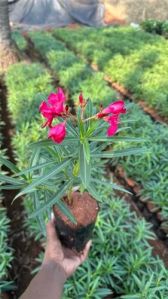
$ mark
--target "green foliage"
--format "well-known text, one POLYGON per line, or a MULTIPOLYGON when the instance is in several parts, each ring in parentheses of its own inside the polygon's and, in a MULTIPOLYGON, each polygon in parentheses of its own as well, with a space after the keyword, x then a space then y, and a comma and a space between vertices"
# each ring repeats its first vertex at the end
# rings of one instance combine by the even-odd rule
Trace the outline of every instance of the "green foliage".
MULTIPOLYGON (((134 137, 139 136, 146 139, 144 143, 149 150, 145 155, 141 157, 129 156, 131 157, 117 159, 112 161, 113 164, 118 164, 122 165, 126 172, 128 176, 133 178, 142 185, 142 195, 145 200, 153 200, 156 205, 161 209, 161 213, 166 220, 168 217, 168 202, 167 198, 168 186, 168 169, 167 162, 168 140, 168 130, 167 126, 157 123, 153 123, 149 116, 145 115, 142 111, 137 105, 133 104, 127 104, 128 112, 125 118, 124 124, 130 127, 129 132, 128 130, 127 135, 134 137), (130 115, 131 115, 134 121, 131 123, 129 119, 130 115)), ((114 149, 118 150, 124 149, 128 145, 124 142, 122 143, 114 145, 114 149)), ((121 132, 121 136, 125 136, 125 131, 121 132)))
MULTIPOLYGON (((168 117, 168 86, 167 84, 168 68, 167 58, 168 54, 168 42, 164 39, 158 36, 154 36, 146 32, 128 27, 117 27, 119 28, 107 27, 109 28, 97 29, 84 28, 77 30, 62 29, 54 30, 53 34, 60 39, 65 41, 68 46, 76 52, 81 54, 83 58, 88 60, 89 62, 96 63, 100 69, 114 81, 118 82, 131 91, 137 100, 142 99, 146 101, 151 106, 157 109, 161 115, 168 117), (87 41, 83 44, 83 40, 87 34, 87 41)), ((165 32, 167 29, 167 23, 165 23, 165 32)))
MULTIPOLYGON (((167 272, 161 261, 152 257, 151 249, 147 241, 152 235, 146 222, 138 219, 134 214, 129 211, 126 203, 119 199, 113 194, 111 199, 112 183, 107 189, 107 184, 104 178, 104 160, 99 164, 91 162, 97 166, 93 170, 93 180, 91 194, 98 194, 102 207, 96 226, 94 234, 94 246, 89 259, 67 283, 65 290, 65 299, 72 298, 101 298, 109 293, 111 289, 118 294, 118 298, 129 299, 134 298, 139 299, 168 298, 167 287, 167 272), (99 190, 100 182, 104 190, 99 190)), ((154 201, 159 205, 159 199, 166 205, 162 213, 167 217, 167 205, 166 201, 167 187, 167 169, 165 165, 167 160, 167 128, 159 124, 154 125, 150 119, 135 105, 128 105, 129 113, 121 122, 130 128, 126 137, 125 131, 120 130, 119 136, 113 138, 115 151, 122 150, 128 146, 128 138, 141 136, 148 139, 143 143, 150 149, 143 157, 113 158, 113 164, 118 162, 125 167, 126 171, 140 182, 144 186, 143 197, 150 197, 156 195, 154 201)), ((133 52, 140 50, 145 45, 155 45, 161 51, 159 47, 160 40, 145 33, 126 28, 110 29, 112 28, 98 29, 83 28, 78 31, 71 30, 71 34, 64 29, 57 30, 61 37, 66 35, 66 41, 91 61, 99 64, 103 70, 108 64, 110 59, 119 53, 127 59, 127 56, 132 55, 132 59, 139 61, 139 56, 134 58, 133 52), (82 41, 87 37, 86 46, 82 41)), ((97 102, 103 102, 106 96, 110 97, 110 90, 103 87, 107 86, 102 83, 102 73, 97 75, 91 71, 87 64, 65 48, 64 44, 54 39, 50 34, 34 32, 31 36, 37 50, 41 53, 60 80, 64 87, 68 87, 74 99, 84 85, 86 95, 90 87, 97 102), (100 95, 98 93, 99 86, 103 86, 100 95), (94 86, 94 80, 99 83, 94 86)), ((9 97, 9 103, 10 111, 17 125, 17 134, 12 138, 18 160, 18 167, 26 169, 31 162, 32 167, 38 167, 39 158, 37 150, 32 162, 27 159, 25 146, 42 138, 45 131, 39 130, 40 121, 37 115, 37 108, 42 94, 46 95, 45 90, 49 83, 45 83, 41 91, 33 87, 30 99, 32 109, 27 117, 19 106, 15 111, 17 103, 9 97), (18 119, 23 120, 18 123, 18 119)), ((45 231, 44 223, 50 216, 50 208, 44 214, 38 213, 38 221, 30 217, 35 207, 36 211, 44 207, 45 201, 44 194, 49 190, 40 190, 44 196, 37 198, 35 191, 32 203, 32 193, 25 199, 25 205, 29 215, 27 223, 38 240, 45 231)), ((60 156, 60 152, 57 146, 57 154, 53 153, 53 147, 47 141, 41 144, 36 142, 33 146, 46 153, 45 159, 52 157, 57 160, 60 156)), ((165 61, 161 53, 159 61, 155 54, 155 48, 153 48, 151 61, 146 54, 143 60, 145 70, 150 69, 156 61, 161 69, 165 61)), ((64 155, 76 155, 75 146, 75 140, 72 138, 63 144, 64 155)), ((38 78, 42 73, 38 71, 33 78, 30 71, 28 76, 23 70, 21 82, 25 82, 26 91, 28 95, 29 87, 28 81, 33 85, 34 77, 38 78)), ((14 95, 18 83, 14 67, 8 87, 9 95, 11 85, 14 95), (12 82, 16 83, 12 87, 12 82)), ((53 187, 59 182, 53 181, 45 181, 50 189, 50 199, 55 201, 53 187)), ((73 165, 74 174, 79 172, 78 165, 70 161, 68 176, 71 176, 73 165)), ((99 137, 102 140, 89 140, 93 145, 92 151, 96 151, 99 144, 106 141, 99 137)), ((35 180, 40 171, 37 168, 32 177, 28 173, 22 174, 24 182, 24 175, 31 180, 35 180)), ((41 169, 41 175, 50 171, 51 165, 41 169)), ((84 143, 86 160, 90 160, 86 142, 84 143)), ((141 82, 139 73, 137 71, 136 82, 141 82)), ((133 145, 136 140, 129 139, 129 146, 133 145)), ((22 96, 18 93, 18 102, 23 101, 22 96)), ((130 58, 130 71, 134 70, 130 58)), ((161 97, 159 86, 157 97, 161 97)), ((158 71, 158 78, 161 78, 161 71, 158 71)), ((62 171, 63 179, 68 179, 62 171)), ((149 83, 154 79, 152 73, 149 83)), ((124 59, 119 68, 123 68, 124 59)), ((162 79, 166 77, 166 68, 162 79)), ((165 99, 165 90, 161 96, 165 99)), ((158 106, 162 105, 158 100, 158 106)), ((41 164, 47 162, 43 160, 41 164)))
POLYGON ((8 269, 10 266, 12 259, 12 251, 10 247, 9 249, 8 243, 8 239, 7 235, 9 228, 9 221, 6 215, 6 211, 5 210, 1 205, 1 202, 0 205, 0 292, 3 291, 7 290, 12 283, 11 281, 10 283, 4 280, 7 279, 8 275, 8 269))
POLYGON ((167 20, 163 22, 162 27, 162 33, 165 38, 168 38, 168 21, 167 20))
POLYGON ((18 47, 20 51, 25 51, 27 46, 27 42, 26 40, 20 32, 16 31, 12 31, 12 39, 14 40, 18 47))
MULTIPOLYGON (((2 205, 2 197, 0 193, 0 294, 2 291, 9 290, 13 283, 5 280, 8 278, 8 270, 11 265, 12 257, 12 250, 8 245, 8 237, 9 223, 9 219, 8 219, 6 214, 6 210, 2 205)), ((1 149, 2 137, 1 132, 0 133, 0 159, 4 159, 5 159, 5 153, 6 152, 1 149)), ((0 161, 0 173, 2 176, 1 161, 1 160, 0 161)), ((0 119, 0 131, 1 131, 2 123, 0 119)))
MULTIPOLYGON (((25 168, 29 165, 30 152, 28 148, 28 145, 33 142, 37 141, 43 136, 44 138, 45 131, 41 129, 42 120, 39 114, 39 105, 43 99, 45 100, 49 92, 54 91, 54 88, 51 84, 51 77, 49 73, 42 65, 38 64, 33 64, 19 63, 14 65, 9 68, 6 74, 6 81, 8 92, 8 106, 12 117, 12 121, 15 123, 16 131, 12 138, 12 143, 15 154, 15 157, 17 161, 17 165, 19 169, 25 168)), ((36 238, 40 238, 41 236, 37 222, 31 219, 27 218, 25 225, 29 230, 31 234, 33 230, 36 230, 36 238)), ((24 201, 24 206, 28 214, 32 204, 28 199, 24 201)))
MULTIPOLYGON (((127 150, 115 151, 105 151, 105 148, 113 143, 113 138, 104 138, 108 125, 108 123, 98 119, 95 120, 94 108, 90 100, 85 107, 85 111, 78 106, 76 119, 70 115, 67 121, 67 135, 62 144, 56 144, 49 140, 43 140, 32 144, 33 150, 32 154, 29 153, 30 161, 27 169, 18 170, 10 163, 9 168, 14 170, 14 176, 8 177, 10 176, 0 175, 0 180, 4 183, 1 188, 14 189, 21 189, 21 190, 14 199, 27 194, 34 198, 34 208, 35 210, 30 217, 38 217, 45 218, 46 212, 55 204, 72 222, 76 221, 65 204, 61 200, 65 194, 69 194, 72 190, 74 186, 79 186, 81 191, 88 190, 99 201, 99 196, 96 192, 93 186, 93 181, 96 171, 105 166, 106 162, 104 158, 104 166, 100 158, 121 157, 134 154, 138 154, 141 155, 144 151, 144 149, 138 148, 127 148, 127 150), (79 172, 74 174, 74 168, 79 164, 79 172)), ((121 139, 115 138, 115 141, 120 143, 121 139)), ((120 190, 120 187, 116 185, 115 188, 120 190)), ((127 142, 127 138, 121 140, 127 142)), ((101 185, 101 179, 97 183, 101 185)), ((103 182, 108 185, 109 181, 103 182)), ((7 161, 5 165, 9 164, 7 161)))
POLYGON ((49 33, 30 32, 29 34, 34 44, 37 51, 44 57, 51 69, 55 72, 56 76, 58 76, 60 83, 64 88, 68 89, 71 95, 72 99, 77 100, 77 95, 82 91, 86 94, 86 98, 88 97, 101 102, 109 102, 116 97, 116 93, 109 88, 107 83, 103 79, 103 74, 93 72, 87 63, 75 55, 72 51, 68 50, 64 44, 57 40, 49 33))
MULTIPOLYGON (((103 189, 98 187, 97 191, 101 196, 102 200, 101 207, 94 232, 93 239, 93 244, 88 259, 76 272, 71 279, 68 280, 65 285, 63 298, 100 299, 105 296, 112 293, 121 298, 154 299, 167 298, 168 294, 167 286, 168 280, 168 272, 165 268, 161 259, 152 257, 152 249, 147 241, 153 238, 149 225, 142 219, 138 219, 136 215, 129 211, 128 204, 114 195, 109 188, 103 189)), ((42 261, 42 254, 39 261, 42 261)))
POLYGON ((11 66, 8 70, 6 77, 6 82, 8 90, 8 106, 13 119, 15 121, 15 125, 19 128, 22 124, 24 118, 24 122, 31 120, 35 118, 39 117, 38 110, 41 100, 46 98, 47 94, 52 90, 51 81, 51 77, 49 73, 45 69, 42 65, 38 64, 33 64, 19 63, 11 66))
POLYGON ((146 20, 141 23, 141 27, 146 31, 150 33, 152 33, 162 35, 167 38, 168 38, 168 21, 166 20, 162 21, 158 20, 157 20, 150 19, 146 20))
POLYGON ((153 33, 157 34, 162 35, 162 26, 164 22, 165 21, 155 20, 153 19, 149 19, 144 21, 141 23, 141 26, 146 32, 153 33))

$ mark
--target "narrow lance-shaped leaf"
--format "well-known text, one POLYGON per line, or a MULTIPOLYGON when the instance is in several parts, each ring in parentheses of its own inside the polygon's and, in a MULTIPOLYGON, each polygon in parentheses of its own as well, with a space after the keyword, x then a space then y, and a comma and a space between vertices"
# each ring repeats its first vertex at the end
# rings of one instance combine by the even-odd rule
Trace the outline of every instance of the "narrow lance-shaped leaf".
POLYGON ((98 193, 94 187, 92 183, 90 183, 87 187, 88 192, 94 197, 92 198, 94 198, 99 201, 101 202, 102 201, 101 197, 98 193))
POLYGON ((90 180, 90 175, 91 169, 90 171, 90 166, 87 161, 84 147, 84 144, 80 144, 79 153, 80 172, 80 177, 83 184, 86 189, 88 185, 90 180))
POLYGON ((51 162, 42 163, 40 164, 29 168, 17 173, 17 174, 14 175, 14 177, 19 176, 21 176, 32 172, 40 169, 44 168, 53 164, 55 164, 55 161, 49 161, 51 162))
POLYGON ((109 138, 111 137, 98 136, 100 137, 91 137, 87 138, 91 141, 102 142, 107 142, 111 143, 120 141, 125 142, 142 142, 146 141, 146 140, 142 138, 130 137, 115 137, 109 138))
POLYGON ((134 155, 138 155, 143 154, 149 152, 146 148, 132 148, 128 149, 115 151, 109 151, 101 153, 96 153, 92 154, 93 157, 98 158, 105 158, 120 157, 134 155))
POLYGON ((85 139, 83 143, 84 145, 84 151, 87 162, 89 165, 90 159, 90 148, 89 143, 87 139, 85 139))
POLYGON ((55 175, 61 171, 68 166, 69 163, 70 165, 71 159, 70 159, 68 160, 67 160, 56 165, 55 166, 55 167, 51 169, 48 173, 35 180, 27 187, 20 192, 15 198, 15 199, 23 195, 24 194, 28 193, 33 192, 35 188, 43 183, 47 180, 55 175))
MULTIPOLYGON (((37 218, 38 218, 39 223, 41 230, 42 233, 45 238, 46 236, 46 232, 44 218, 41 216, 44 216, 40 214, 37 218)), ((34 207, 36 211, 40 206, 40 202, 38 198, 38 194, 36 190, 34 193, 34 207)))
POLYGON ((79 137, 76 135, 74 136, 66 136, 66 140, 65 138, 64 140, 61 144, 57 145, 51 140, 47 139, 42 141, 35 142, 30 144, 29 147, 34 148, 44 147, 53 146, 59 146, 64 145, 70 142, 74 142, 77 141, 75 142, 79 141, 79 137))
POLYGON ((20 171, 17 166, 14 165, 16 164, 14 164, 8 160, 2 157, 0 157, 0 162, 3 166, 4 165, 12 171, 16 173, 20 171))
POLYGON ((31 214, 30 218, 32 218, 38 216, 42 213, 46 211, 47 211, 47 209, 54 205, 58 203, 59 206, 62 205, 62 209, 64 210, 64 213, 66 213, 68 214, 65 214, 68 218, 70 217, 71 218, 70 220, 74 223, 76 223, 76 221, 74 217, 71 213, 70 211, 67 212, 65 204, 62 204, 61 200, 67 191, 68 191, 72 184, 72 181, 68 181, 70 182, 66 182, 58 193, 54 196, 44 205, 39 207, 35 212, 31 214))
POLYGON ((107 182, 109 181, 105 181, 101 180, 103 181, 96 179, 92 179, 92 182, 95 183, 96 183, 100 186, 102 185, 107 187, 111 187, 115 190, 116 190, 130 194, 132 194, 132 193, 128 191, 128 190, 121 186, 115 183, 109 182, 111 181, 107 182))
POLYGON ((14 185, 18 185, 22 186, 24 183, 25 182, 21 181, 18 179, 8 176, 0 174, 0 183, 6 183, 6 182, 14 185))

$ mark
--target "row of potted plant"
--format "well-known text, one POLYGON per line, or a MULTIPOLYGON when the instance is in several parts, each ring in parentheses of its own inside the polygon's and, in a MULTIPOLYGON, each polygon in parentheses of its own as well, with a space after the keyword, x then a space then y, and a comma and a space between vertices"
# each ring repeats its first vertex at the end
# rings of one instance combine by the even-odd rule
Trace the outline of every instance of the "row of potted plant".
POLYGON ((167 65, 168 41, 158 36, 153 36, 150 34, 134 28, 128 27, 116 27, 118 28, 108 27, 110 28, 98 29, 79 28, 79 30, 71 29, 70 34, 68 29, 62 29, 54 30, 54 35, 64 41, 78 53, 82 55, 90 62, 97 64, 100 70, 110 77, 114 81, 119 83, 132 92, 134 96, 137 100, 142 99, 150 106, 155 108, 161 115, 166 117, 168 116, 167 103, 167 65), (87 39, 84 45, 83 43, 83 39, 87 34, 87 39))

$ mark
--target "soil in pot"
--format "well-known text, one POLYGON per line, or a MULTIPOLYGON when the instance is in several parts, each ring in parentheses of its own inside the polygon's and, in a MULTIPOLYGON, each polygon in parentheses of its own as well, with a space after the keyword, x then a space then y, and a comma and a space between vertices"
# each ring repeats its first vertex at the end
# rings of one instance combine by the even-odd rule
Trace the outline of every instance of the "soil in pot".
MULTIPOLYGON (((74 224, 64 215, 60 211, 55 204, 53 207, 55 217, 56 229, 61 242, 64 246, 79 252, 83 250, 87 242, 91 237, 92 233, 96 220, 99 209, 98 203, 94 198, 90 196, 88 192, 81 193, 79 192, 74 192, 72 195, 72 203, 67 205, 74 216, 78 224, 74 224)), ((64 200, 67 204, 66 198, 64 200)))

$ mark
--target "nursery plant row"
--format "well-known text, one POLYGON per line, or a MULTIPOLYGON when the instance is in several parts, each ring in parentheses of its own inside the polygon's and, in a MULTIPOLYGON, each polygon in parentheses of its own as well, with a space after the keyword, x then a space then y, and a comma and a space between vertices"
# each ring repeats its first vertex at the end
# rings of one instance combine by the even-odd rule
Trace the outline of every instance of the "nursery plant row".
POLYGON ((156 109, 163 117, 168 118, 168 96, 167 89, 168 64, 166 58, 168 54, 168 41, 161 37, 152 35, 139 29, 128 27, 119 27, 115 28, 111 27, 95 29, 83 28, 76 29, 57 29, 53 32, 55 36, 66 42, 66 44, 84 57, 90 62, 97 65, 99 69, 111 78, 113 82, 117 82, 122 85, 131 92, 136 100, 142 100, 146 101, 148 105, 156 109), (82 43, 84 39, 86 43, 82 43))
MULTIPOLYGON (((133 178, 142 185, 142 194, 144 201, 152 200, 161 211, 162 218, 166 220, 168 219, 168 203, 166 195, 168 191, 167 183, 168 179, 168 170, 166 160, 168 146, 167 142, 168 138, 168 129, 166 125, 155 123, 134 103, 127 102, 128 112, 124 120, 124 125, 129 127, 127 131, 121 132, 122 136, 141 137, 145 139, 144 145, 148 148, 147 153, 139 157, 133 155, 129 157, 122 158, 114 158, 111 163, 114 165, 121 164, 126 171, 128 176, 133 178)), ((41 32, 31 32, 30 36, 34 44, 35 49, 42 55, 43 59, 45 59, 55 75, 59 78, 61 85, 69 91, 72 99, 76 102, 78 99, 78 95, 81 90, 86 98, 91 97, 97 104, 101 103, 105 106, 108 101, 115 100, 118 96, 115 91, 110 88, 104 80, 101 73, 97 73, 92 71, 88 64, 87 64, 79 58, 71 51, 67 49, 63 43, 54 39, 51 33, 41 32)), ((124 149, 125 147, 136 146, 135 142, 129 143, 123 142, 113 144, 114 149, 124 149)), ((163 222, 163 228, 167 225, 163 222)), ((142 144, 137 145, 142 147, 142 144)))
POLYGON ((159 20, 152 19, 149 19, 145 20, 140 24, 143 30, 145 30, 145 31, 150 33, 162 35, 166 38, 168 38, 168 21, 166 20, 161 20, 163 21, 159 20))
MULTIPOLYGON (((149 225, 142 219, 138 219, 134 213, 130 212, 128 205, 114 194, 111 189, 107 187, 99 190, 103 198, 101 205, 101 209, 94 233, 93 242, 94 246, 91 252, 89 259, 68 282, 65 287, 65 294, 64 299, 73 298, 101 298, 106 295, 113 292, 116 298, 130 299, 133 298, 164 298, 168 295, 166 286, 168 278, 168 273, 160 259, 152 258, 152 249, 149 245, 147 240, 153 237, 149 225)), ((26 146, 30 143, 37 140, 43 135, 45 130, 40 129, 42 121, 39 116, 38 109, 39 104, 43 98, 44 100, 50 91, 54 91, 55 87, 51 83, 51 77, 45 68, 39 64, 30 64, 20 63, 9 68, 6 77, 6 82, 8 90, 8 105, 16 130, 12 138, 13 144, 19 167, 26 167, 28 163, 28 156, 26 156, 26 146)), ((41 231, 37 221, 28 218, 29 227, 37 239, 41 237, 41 231)), ((25 205, 29 216, 32 212, 32 207, 31 198, 26 198, 25 205)), ((76 94, 78 89, 71 94, 76 94)), ((59 74, 55 68, 58 78, 59 74)))
MULTIPOLYGON (((65 286, 65 294, 64 298, 101 298, 106 295, 113 292, 119 298, 160 298, 166 298, 167 294, 167 290, 166 285, 168 277, 168 273, 160 259, 152 258, 152 249, 149 245, 147 240, 153 237, 149 225, 142 219, 138 219, 134 213, 130 212, 128 205, 120 199, 112 192, 111 188, 99 189, 103 198, 101 206, 101 211, 96 226, 93 239, 94 246, 91 252, 89 260, 79 270, 65 286)), ((44 68, 39 64, 27 64, 20 63, 11 67, 7 72, 6 79, 9 94, 8 101, 11 115, 16 127, 16 134, 13 135, 13 144, 18 162, 18 166, 27 166, 28 161, 25 157, 26 149, 26 145, 31 142, 39 139, 40 135, 40 126, 41 122, 38 116, 38 106, 40 97, 45 97, 48 88, 55 88, 50 85, 51 79, 44 68), (26 102, 26 110, 21 109, 22 105, 26 102), (16 105, 15 98, 21 105, 16 105), (16 122, 22 118, 22 122, 16 122)), ((41 236, 41 231, 36 218, 33 223, 31 218, 28 225, 36 238, 41 236)), ((25 205, 29 216, 32 212, 32 208, 31 199, 26 198, 25 205)))
MULTIPOLYGON (((7 290, 11 288, 12 282, 8 282, 8 270, 9 270, 13 255, 12 250, 8 245, 8 238, 9 224, 9 220, 7 216, 7 212, 2 202, 3 198, 1 191, 0 194, 0 293, 7 290)), ((0 160, 4 158, 5 157, 5 153, 3 149, 2 148, 2 138, 1 129, 3 124, 1 121, 1 110, 0 112, 0 160)), ((2 173, 1 166, 1 160, 0 163, 0 173, 2 173)), ((1 103, 1 98, 0 101, 1 103)))

